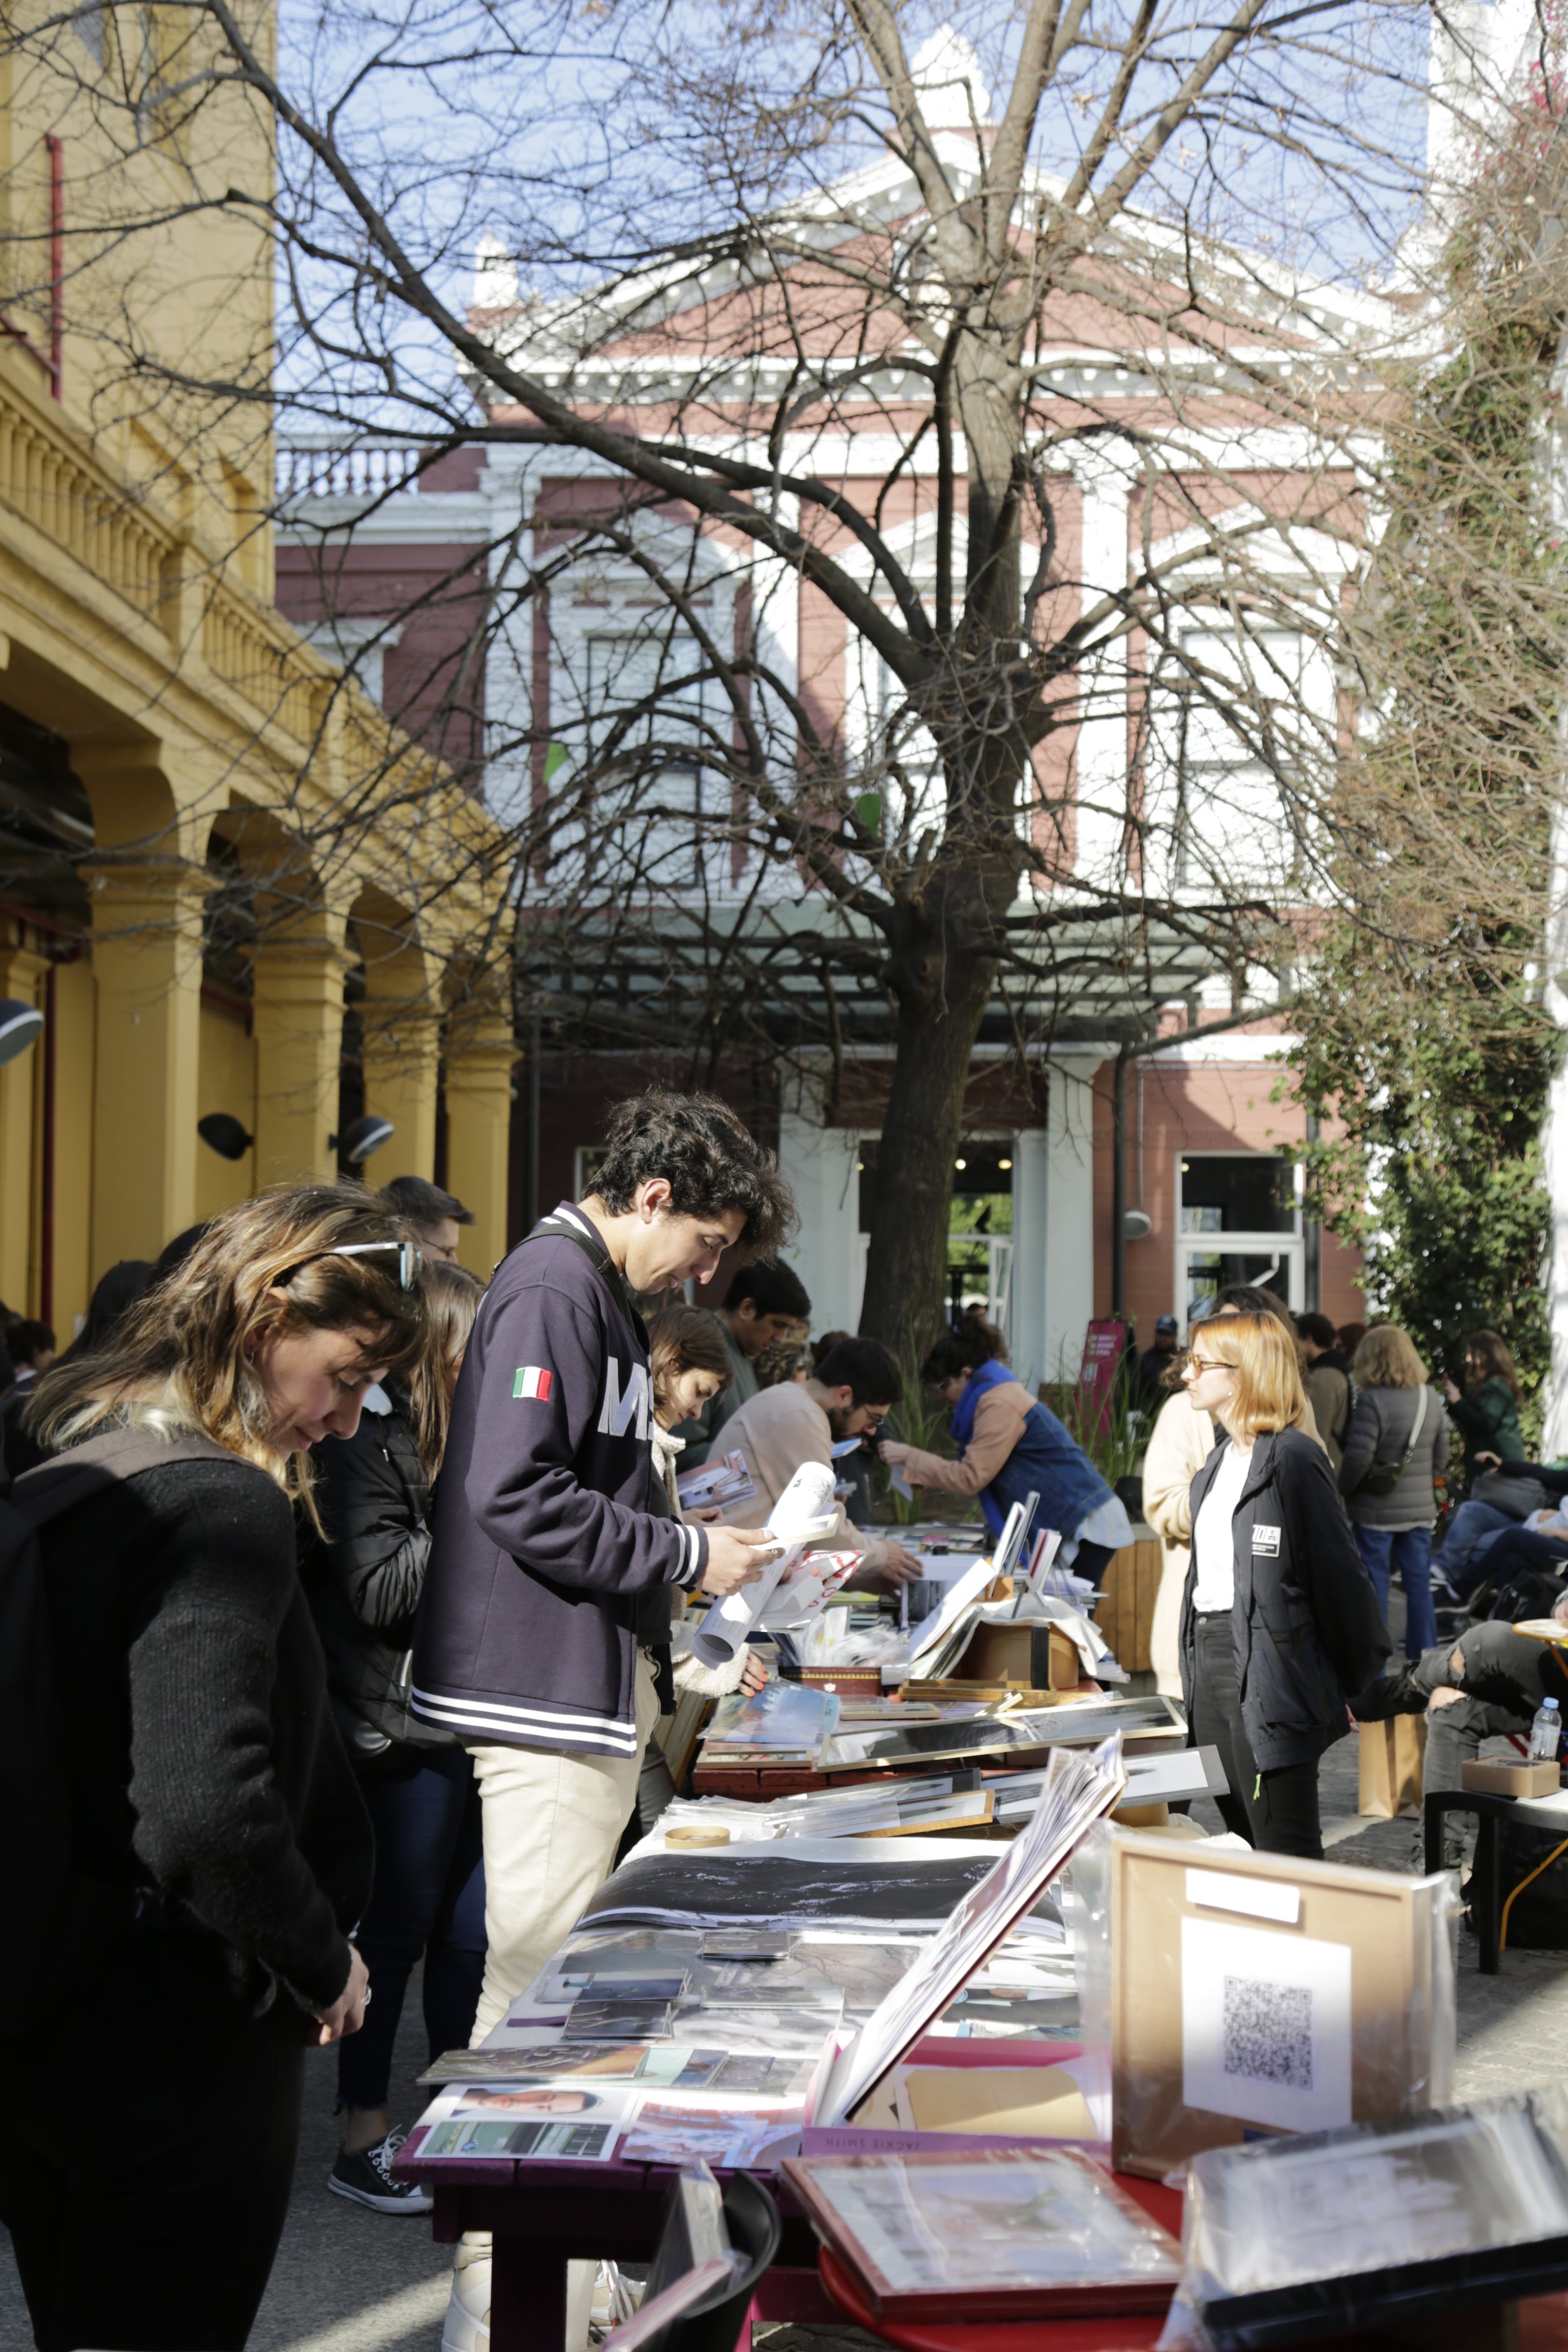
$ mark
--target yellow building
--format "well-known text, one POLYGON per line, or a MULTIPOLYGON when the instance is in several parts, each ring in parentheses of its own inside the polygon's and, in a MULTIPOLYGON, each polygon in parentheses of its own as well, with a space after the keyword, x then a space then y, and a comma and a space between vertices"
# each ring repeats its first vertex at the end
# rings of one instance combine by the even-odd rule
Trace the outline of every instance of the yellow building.
POLYGON ((0 1299, 70 1334, 98 1277, 119 1258, 155 1256, 173 1234, 270 1181, 334 1171, 347 991, 368 1107, 397 1129, 366 1178, 437 1173, 477 1212, 463 1256, 486 1276, 504 1248, 512 1035, 497 918, 506 872, 489 821, 294 633, 271 604, 270 441, 259 402, 194 395, 172 379, 195 352, 206 381, 252 383, 271 353, 271 258, 264 234, 237 215, 200 209, 208 188, 270 184, 269 126, 242 92, 207 89, 194 108, 167 94, 200 84, 193 58, 153 55, 156 28, 181 13, 126 5, 44 13, 35 46, 11 16, 0 79, 0 995, 37 1004, 47 1017, 39 1042, 0 1069, 0 1299), (197 1137, 197 1120, 221 1110, 251 1138, 238 1160, 222 1158, 197 1137))

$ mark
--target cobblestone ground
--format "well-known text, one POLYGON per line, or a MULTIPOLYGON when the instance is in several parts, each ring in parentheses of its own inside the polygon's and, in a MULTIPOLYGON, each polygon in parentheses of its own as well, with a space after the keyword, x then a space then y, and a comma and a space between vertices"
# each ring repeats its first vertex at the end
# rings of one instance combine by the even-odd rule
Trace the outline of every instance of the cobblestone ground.
MULTIPOLYGON (((289 2227, 251 2343, 252 2352, 438 2352, 440 2315, 445 2306, 450 2261, 420 2218, 382 2219, 328 2194, 324 2185, 338 2142, 332 2117, 333 2061, 324 2053, 310 2059, 304 2133, 289 2227)), ((1490 2095, 1568 2077, 1568 1955, 1505 1952, 1498 1977, 1479 1976, 1474 1940, 1461 1932, 1458 1985, 1458 2096, 1490 2095)), ((1321 1785, 1326 1843, 1334 1858, 1393 1871, 1420 1867, 1415 1821, 1364 1822, 1358 1819, 1355 1744, 1347 1738, 1323 1760, 1321 1785)), ((0 2231, 0 2352, 27 2352, 32 2338, 8 2247, 0 2231)), ((756 2352, 827 2352, 871 2344, 854 2330, 758 2328, 756 2352)), ((406 2123, 425 2102, 412 2082, 422 2063, 421 2037, 412 2007, 400 2037, 393 2113, 406 2123)), ((111 2149, 103 2174, 105 2195, 114 2193, 111 2149)), ((236 2144, 236 2176, 243 2184, 247 2152, 236 2144)), ((91 2259, 90 2217, 84 2217, 83 2259, 91 2259)), ((1212 1808, 1199 1808, 1209 1829, 1222 1826, 1212 1808)))

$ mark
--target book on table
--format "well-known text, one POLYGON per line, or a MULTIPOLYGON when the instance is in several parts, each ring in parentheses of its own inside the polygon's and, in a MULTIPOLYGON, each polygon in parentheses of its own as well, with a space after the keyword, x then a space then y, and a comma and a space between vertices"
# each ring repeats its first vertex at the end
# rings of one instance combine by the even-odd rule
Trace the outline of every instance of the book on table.
POLYGON ((1076 2149, 1021 2148, 791 2158, 782 2168, 822 2237, 877 2316, 897 2322, 1043 2318, 1165 2310, 1182 2267, 1178 2244, 1100 2166, 1076 2149))

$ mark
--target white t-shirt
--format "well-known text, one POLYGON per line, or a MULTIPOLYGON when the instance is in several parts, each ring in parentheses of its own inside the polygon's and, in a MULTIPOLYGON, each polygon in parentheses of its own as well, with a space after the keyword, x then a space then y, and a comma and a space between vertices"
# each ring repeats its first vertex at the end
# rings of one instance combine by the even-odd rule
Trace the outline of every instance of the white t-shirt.
POLYGON ((1234 1601, 1234 1565, 1233 1518, 1250 1465, 1252 1446, 1241 1450, 1233 1439, 1225 1448, 1194 1523, 1193 1542, 1196 1569, 1193 1607, 1201 1613, 1230 1610, 1234 1601))

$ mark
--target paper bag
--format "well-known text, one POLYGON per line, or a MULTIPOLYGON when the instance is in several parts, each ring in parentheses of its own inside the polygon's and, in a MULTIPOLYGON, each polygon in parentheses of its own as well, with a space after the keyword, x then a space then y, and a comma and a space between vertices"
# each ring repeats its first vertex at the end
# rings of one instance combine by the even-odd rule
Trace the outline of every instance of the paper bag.
POLYGON ((1385 1720, 1359 1725, 1359 1814, 1366 1818, 1420 1817, 1422 1811, 1422 1775, 1427 1723, 1423 1716, 1400 1715, 1385 1720))

